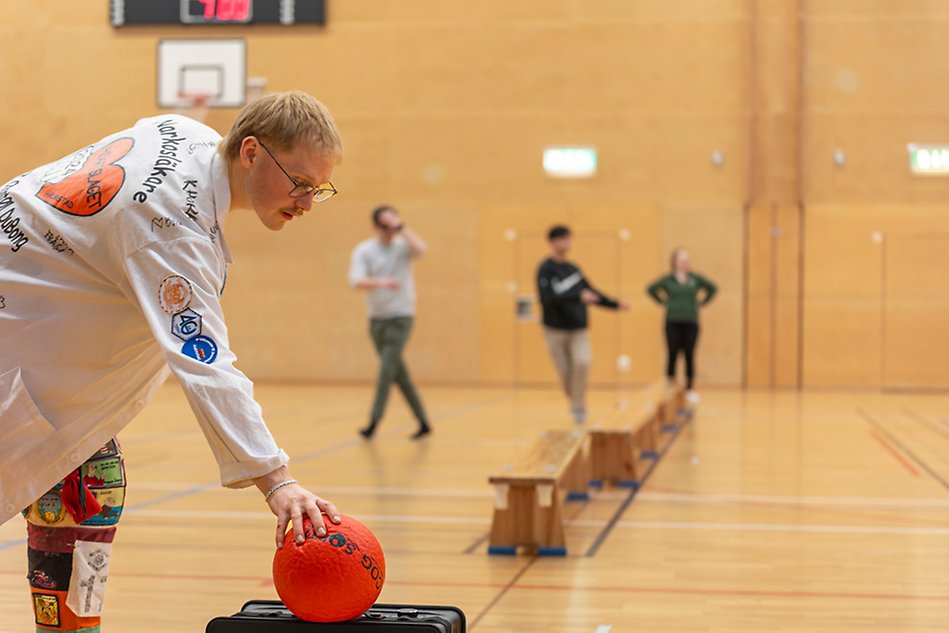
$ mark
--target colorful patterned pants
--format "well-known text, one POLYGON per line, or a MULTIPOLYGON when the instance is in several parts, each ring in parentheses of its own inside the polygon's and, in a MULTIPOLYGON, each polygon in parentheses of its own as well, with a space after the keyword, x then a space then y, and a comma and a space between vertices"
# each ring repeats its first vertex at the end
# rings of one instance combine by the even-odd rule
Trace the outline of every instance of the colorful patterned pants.
POLYGON ((123 458, 117 440, 113 439, 62 481, 22 512, 28 523, 28 577, 38 633, 48 631, 98 633, 100 629, 100 618, 114 535, 124 504, 126 482, 123 458))

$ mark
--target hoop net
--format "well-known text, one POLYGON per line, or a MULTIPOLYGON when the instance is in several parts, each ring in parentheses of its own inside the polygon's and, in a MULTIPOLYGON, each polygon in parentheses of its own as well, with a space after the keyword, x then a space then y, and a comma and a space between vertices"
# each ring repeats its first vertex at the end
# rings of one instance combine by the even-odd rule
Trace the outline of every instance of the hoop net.
POLYGON ((210 104, 211 95, 206 93, 194 93, 180 92, 177 94, 182 105, 175 108, 175 112, 204 123, 207 116, 210 104))

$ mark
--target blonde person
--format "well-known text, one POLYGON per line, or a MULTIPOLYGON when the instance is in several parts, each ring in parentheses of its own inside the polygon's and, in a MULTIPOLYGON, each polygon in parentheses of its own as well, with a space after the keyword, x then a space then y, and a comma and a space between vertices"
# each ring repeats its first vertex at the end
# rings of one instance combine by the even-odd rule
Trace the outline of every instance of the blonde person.
POLYGON ((694 389, 694 381, 695 369, 694 356, 699 334, 699 309, 709 303, 717 292, 717 286, 702 275, 692 272, 689 252, 684 249, 675 249, 670 258, 671 272, 659 278, 648 287, 647 291, 650 296, 666 308, 665 332, 668 354, 666 374, 670 381, 675 379, 677 358, 680 354, 684 354, 688 397, 691 402, 697 402, 699 398, 694 389))
POLYGON ((326 533, 322 513, 337 523, 337 508, 299 485, 287 470, 288 456, 277 446, 253 397, 253 383, 236 367, 221 306, 230 254, 221 227, 230 213, 255 214, 264 228, 277 232, 335 194, 330 178, 342 152, 334 120, 320 102, 302 92, 267 95, 244 108, 223 140, 213 129, 183 116, 163 115, 144 119, 60 159, 14 178, 0 188, 0 405, 0 524, 22 510, 27 522, 30 597, 39 630, 98 632, 112 543, 126 497, 123 455, 115 437, 142 409, 171 371, 175 374, 218 463, 222 485, 231 488, 256 486, 276 518, 277 548, 291 519, 297 542, 303 542, 302 517, 307 515, 320 533, 326 533))
POLYGON ((545 341, 565 392, 570 402, 570 411, 576 423, 583 423, 586 418, 586 395, 588 374, 592 356, 588 327, 587 306, 594 305, 613 310, 629 310, 627 302, 612 299, 593 287, 577 265, 567 260, 572 245, 571 232, 567 226, 555 225, 548 230, 551 255, 540 264, 537 274, 537 287, 542 306, 545 341))

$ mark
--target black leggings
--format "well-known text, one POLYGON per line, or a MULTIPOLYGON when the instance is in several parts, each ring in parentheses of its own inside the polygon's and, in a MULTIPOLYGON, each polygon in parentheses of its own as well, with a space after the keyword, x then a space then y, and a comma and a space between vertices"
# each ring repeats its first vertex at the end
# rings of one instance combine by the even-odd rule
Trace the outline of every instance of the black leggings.
POLYGON ((686 365, 687 388, 692 390, 694 374, 694 351, 698 339, 699 329, 698 323, 686 322, 666 322, 666 336, 668 351, 667 376, 671 379, 675 377, 676 362, 680 351, 684 352, 686 365))

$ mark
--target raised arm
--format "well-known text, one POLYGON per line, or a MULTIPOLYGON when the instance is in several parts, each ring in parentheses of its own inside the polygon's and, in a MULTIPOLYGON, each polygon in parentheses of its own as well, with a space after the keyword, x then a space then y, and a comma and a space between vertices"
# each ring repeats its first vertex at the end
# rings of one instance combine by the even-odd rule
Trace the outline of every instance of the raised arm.
POLYGON ((416 233, 407 227, 402 225, 400 232, 407 244, 411 255, 414 258, 421 258, 427 251, 427 245, 423 239, 416 233))

